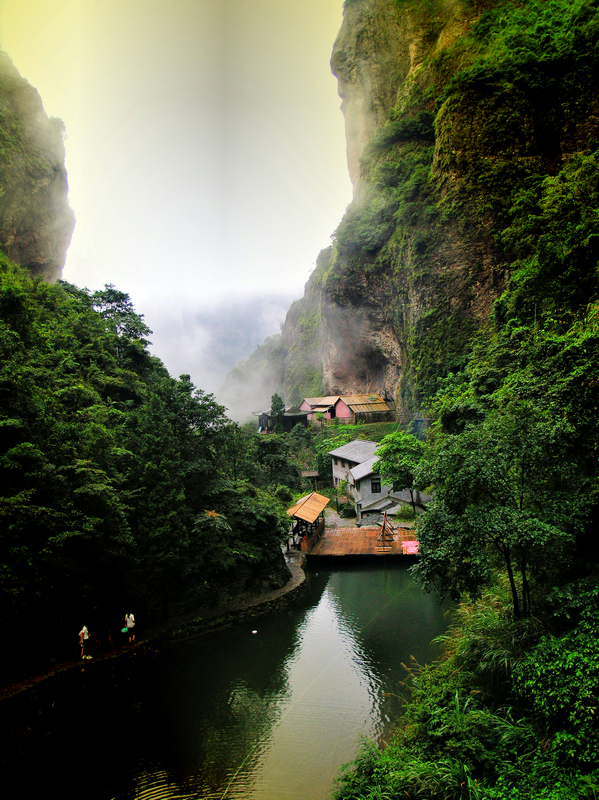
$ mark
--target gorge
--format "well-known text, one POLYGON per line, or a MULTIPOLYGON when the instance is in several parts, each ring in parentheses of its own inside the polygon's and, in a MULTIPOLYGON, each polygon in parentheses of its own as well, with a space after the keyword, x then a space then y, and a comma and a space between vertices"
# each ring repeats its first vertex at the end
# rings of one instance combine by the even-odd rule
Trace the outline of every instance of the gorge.
MULTIPOLYGON (((539 210, 551 180, 571 184, 582 160, 596 147, 598 136, 593 3, 554 4, 497 2, 493 0, 352 0, 345 3, 343 24, 333 50, 331 66, 338 79, 346 125, 348 161, 355 197, 334 235, 331 247, 321 252, 302 299, 292 304, 282 330, 229 375, 219 397, 239 415, 238 397, 251 393, 256 408, 264 407, 275 389, 292 405, 307 396, 376 392, 397 402, 400 412, 415 412, 434 392, 439 378, 462 368, 478 332, 486 325, 496 301, 508 290, 501 303, 529 316, 555 303, 555 276, 550 287, 534 283, 534 300, 520 288, 523 266, 544 256, 529 238, 524 249, 517 234, 534 213, 540 227, 548 225, 549 209, 539 210)), ((594 245, 589 241, 569 256, 577 262, 567 269, 578 274, 578 303, 597 287, 592 272, 594 245)))
MULTIPOLYGON (((374 393, 395 401, 400 421, 423 412, 431 424, 407 460, 408 425, 319 424, 266 435, 232 421, 216 398, 195 387, 188 374, 175 379, 149 350, 148 327, 127 294, 109 285, 96 292, 57 280, 74 221, 67 204, 61 123, 46 118, 37 95, 3 56, 0 62, 1 142, 0 257, 0 596, 9 651, 0 665, 4 685, 28 692, 20 680, 65 665, 78 677, 63 720, 81 751, 75 791, 86 778, 85 738, 76 726, 88 691, 102 725, 94 734, 95 771, 104 771, 104 797, 124 796, 225 796, 240 775, 239 797, 262 770, 279 771, 266 752, 295 702, 338 663, 351 663, 348 694, 330 701, 351 761, 337 783, 336 800, 431 797, 435 800, 568 800, 599 794, 599 108, 599 0, 348 0, 331 60, 343 102, 354 199, 280 332, 230 373, 219 397, 235 417, 325 394, 374 393), (124 668, 116 698, 123 715, 100 715, 108 682, 101 680, 100 660, 80 661, 76 631, 88 624, 100 651, 122 664, 114 639, 131 610, 149 628, 188 615, 200 633, 200 610, 285 587, 289 573, 287 508, 310 490, 308 477, 325 481, 330 477, 330 451, 365 434, 388 442, 384 478, 432 496, 415 523, 420 552, 410 572, 361 569, 314 574, 309 602, 256 628, 233 628, 215 635, 213 660, 208 636, 191 646, 192 654, 169 650, 143 687, 124 668), (118 762, 131 730, 161 731, 175 707, 185 720, 165 748, 131 750, 133 765, 118 762), (415 651, 429 663, 409 666, 411 703, 396 709, 409 627, 427 633, 415 651), (233 743, 210 724, 210 688, 218 684, 221 717, 232 721, 233 743), (455 602, 447 631, 436 598, 455 602), (353 738, 360 714, 370 742, 360 748, 353 738), (443 652, 433 664, 429 637, 440 632, 443 652), (116 750, 110 750, 110 719, 117 721, 116 750), (216 766, 210 754, 221 742, 224 759, 216 766), (194 703, 187 706, 186 686, 194 686, 194 703), (414 614, 403 618, 398 597, 414 614)), ((312 715, 321 713, 338 688, 333 678, 298 730, 309 741, 312 715)), ((69 781, 69 752, 54 781, 69 781)), ((16 768, 24 776, 28 752, 16 768)))

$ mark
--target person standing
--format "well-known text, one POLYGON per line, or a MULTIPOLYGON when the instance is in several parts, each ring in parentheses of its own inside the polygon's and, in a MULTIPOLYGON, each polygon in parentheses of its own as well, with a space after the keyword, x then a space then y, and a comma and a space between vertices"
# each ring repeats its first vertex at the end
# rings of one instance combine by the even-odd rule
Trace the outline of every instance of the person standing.
POLYGON ((92 656, 84 653, 86 646, 87 646, 89 650, 90 642, 90 635, 86 626, 84 625, 79 633, 79 643, 81 647, 81 659, 91 659, 92 656))
POLYGON ((128 634, 129 638, 129 643, 135 642, 135 633, 134 629, 135 623, 135 619, 133 613, 125 614, 125 620, 128 634))

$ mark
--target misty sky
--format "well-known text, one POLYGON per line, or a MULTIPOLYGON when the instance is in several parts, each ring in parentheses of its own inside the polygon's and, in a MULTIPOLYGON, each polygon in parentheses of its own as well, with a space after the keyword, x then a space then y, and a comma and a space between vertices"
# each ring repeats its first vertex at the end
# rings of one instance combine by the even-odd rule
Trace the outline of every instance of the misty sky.
POLYGON ((187 371, 201 388, 216 392, 226 371, 278 329, 290 302, 300 296, 320 248, 326 247, 352 195, 346 164, 344 128, 336 82, 329 69, 330 53, 343 16, 341 0, 0 0, 0 43, 22 75, 39 91, 47 113, 65 121, 69 198, 77 220, 63 278, 94 290, 109 282, 129 294, 153 331, 154 349, 174 376, 187 371))

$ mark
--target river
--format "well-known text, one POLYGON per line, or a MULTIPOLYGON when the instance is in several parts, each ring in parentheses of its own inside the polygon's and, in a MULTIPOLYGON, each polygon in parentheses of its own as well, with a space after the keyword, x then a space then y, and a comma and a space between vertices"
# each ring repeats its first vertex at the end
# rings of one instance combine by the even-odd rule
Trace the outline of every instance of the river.
POLYGON ((46 789, 64 787, 62 796, 98 797, 107 800, 156 800, 160 798, 216 798, 222 800, 324 800, 331 795, 339 768, 356 754, 364 736, 379 741, 389 735, 401 711, 406 669, 412 656, 424 664, 437 654, 430 640, 446 628, 445 610, 435 595, 427 595, 415 584, 404 564, 373 563, 339 569, 308 571, 306 598, 291 610, 228 628, 165 651, 103 697, 80 701, 53 726, 52 733, 26 755, 38 766, 46 789))

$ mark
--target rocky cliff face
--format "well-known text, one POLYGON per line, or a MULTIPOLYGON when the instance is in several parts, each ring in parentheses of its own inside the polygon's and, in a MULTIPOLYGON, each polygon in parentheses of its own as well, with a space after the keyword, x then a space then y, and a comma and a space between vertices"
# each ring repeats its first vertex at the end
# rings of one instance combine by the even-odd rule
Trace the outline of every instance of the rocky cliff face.
POLYGON ((349 169, 354 185, 354 200, 335 234, 333 247, 322 253, 302 299, 290 309, 283 331, 229 376, 224 392, 227 401, 250 376, 266 400, 275 389, 292 403, 304 395, 377 392, 396 399, 403 411, 414 411, 435 390, 437 379, 462 368, 473 342, 520 262, 513 241, 520 224, 538 210, 543 186, 577 155, 595 150, 599 141, 599 101, 596 45, 599 11, 594 0, 559 0, 550 7, 536 0, 346 0, 343 25, 334 47, 331 66, 337 76, 346 124, 349 169))
POLYGON ((35 275, 50 280, 60 277, 74 225, 74 216, 67 203, 67 176, 64 164, 63 128, 61 120, 47 118, 37 91, 21 77, 6 54, 0 52, 0 247, 9 258, 31 271, 35 275))

